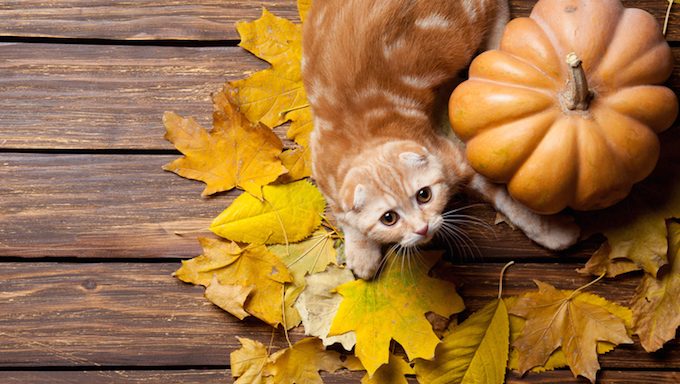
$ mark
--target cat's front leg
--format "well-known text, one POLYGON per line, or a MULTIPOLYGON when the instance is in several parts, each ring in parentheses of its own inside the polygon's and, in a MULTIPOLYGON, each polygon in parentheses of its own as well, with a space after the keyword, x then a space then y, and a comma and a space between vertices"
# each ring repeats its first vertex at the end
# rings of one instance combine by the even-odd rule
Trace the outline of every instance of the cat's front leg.
POLYGON ((373 278, 380 264, 382 256, 380 244, 370 239, 356 229, 347 225, 343 225, 342 228, 345 239, 345 254, 347 267, 351 269, 355 275, 363 279, 368 280, 373 278))
POLYGON ((494 205, 496 209, 507 217, 512 223, 523 231, 527 237, 539 244, 551 250, 563 250, 576 243, 580 235, 580 229, 571 217, 563 214, 551 215, 539 215, 516 201, 510 196, 505 188, 489 181, 477 173, 471 180, 468 187, 477 192, 494 205))

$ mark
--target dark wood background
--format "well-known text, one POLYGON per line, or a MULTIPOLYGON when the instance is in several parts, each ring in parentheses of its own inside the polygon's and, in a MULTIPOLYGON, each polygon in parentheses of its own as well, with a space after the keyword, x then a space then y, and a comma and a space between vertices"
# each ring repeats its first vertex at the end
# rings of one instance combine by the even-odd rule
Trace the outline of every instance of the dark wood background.
MULTIPOLYGON (((235 198, 235 192, 204 200, 200 197, 202 185, 162 171, 161 166, 179 155, 163 137, 162 114, 166 109, 193 116, 207 126, 211 109, 209 97, 225 80, 238 79, 266 65, 236 46, 235 20, 258 18, 263 5, 278 15, 298 21, 294 1, 213 0, 116 2, 97 0, 5 0, 0 2, 0 383, 230 383, 229 353, 239 346, 235 336, 246 336, 268 343, 273 329, 253 320, 240 322, 203 299, 201 288, 183 284, 170 276, 181 260, 200 254, 195 234, 176 235, 202 229, 235 198)), ((471 231, 480 253, 457 264, 449 273, 458 283, 471 311, 496 295, 496 282, 501 265, 511 259, 519 262, 507 275, 506 294, 511 295, 533 288, 531 278, 539 278, 565 289, 575 288, 590 280, 574 271, 598 245, 595 239, 561 254, 546 252, 503 224, 494 231, 471 231)), ((624 346, 602 357, 601 383, 680 383, 680 343, 672 342, 661 352, 649 355, 638 346, 624 346)), ((640 276, 634 275, 596 285, 592 291, 626 305, 640 276)), ((511 373, 509 383, 577 383, 568 370, 519 377, 511 373)), ((672 13, 668 37, 676 57, 680 56, 680 5, 672 13)), ((667 2, 662 0, 625 0, 624 4, 646 9, 662 20, 667 2)), ((324 376, 328 383, 359 382, 360 372, 324 376)), ((535 0, 511 0, 514 16, 527 15, 535 0)), ((475 213, 493 223, 493 210, 483 206, 475 213)), ((276 331, 274 345, 286 346, 282 333, 276 331)), ((676 90, 680 88, 678 70, 670 81, 676 90)), ((301 331, 295 330, 292 338, 301 338, 301 331)))

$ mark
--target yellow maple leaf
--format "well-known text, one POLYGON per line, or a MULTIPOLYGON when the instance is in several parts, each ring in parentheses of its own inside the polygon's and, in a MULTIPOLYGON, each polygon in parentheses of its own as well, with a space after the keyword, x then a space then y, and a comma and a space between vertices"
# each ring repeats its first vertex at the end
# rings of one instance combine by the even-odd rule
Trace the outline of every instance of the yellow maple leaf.
POLYGON ((282 175, 280 180, 283 182, 290 182, 302 179, 311 176, 311 152, 308 147, 298 147, 293 149, 289 149, 283 152, 280 156, 283 165, 289 172, 283 175, 282 175))
POLYGON ((244 309, 244 305, 246 300, 255 287, 253 285, 249 286, 233 285, 235 284, 224 285, 220 283, 216 275, 214 275, 213 279, 207 287, 205 293, 205 297, 213 303, 241 320, 250 315, 244 309))
MULTIPOLYGON (((628 334, 625 320, 607 309, 612 304, 598 296, 577 291, 559 290, 548 284, 535 280, 539 291, 522 294, 509 310, 510 314, 524 318, 526 322, 521 334, 512 344, 517 351, 519 371, 523 373, 535 367, 544 365, 555 350, 560 347, 574 376, 582 375, 594 383, 599 366, 597 358, 597 341, 604 341, 614 344, 633 343, 628 334)), ((631 318, 630 310, 626 310, 626 317, 631 318)))
POLYGON ((289 348, 274 353, 271 357, 271 362, 265 366, 265 375, 272 377, 271 383, 280 384, 324 384, 318 373, 320 371, 325 371, 331 373, 348 366, 348 362, 351 363, 352 359, 344 361, 339 353, 334 351, 326 351, 320 340, 316 338, 305 338, 289 348))
POLYGON ((418 379, 422 383, 438 384, 473 383, 500 384, 504 382, 508 356, 509 344, 509 324, 508 313, 503 300, 497 298, 472 315, 461 324, 453 328, 437 347, 434 360, 430 361, 417 359, 415 366, 418 379))
POLYGON ((313 119, 311 109, 310 107, 305 107, 287 113, 287 117, 292 121, 291 125, 287 132, 287 138, 293 140, 300 145, 308 148, 310 140, 310 135, 313 129, 313 119))
POLYGON ((209 133, 191 118, 186 119, 172 112, 166 112, 162 118, 167 130, 165 138, 174 144, 185 156, 162 167, 184 177, 205 182, 206 187, 201 195, 205 196, 238 187, 262 199, 261 187, 274 181, 281 175, 287 172, 278 156, 282 153, 282 141, 269 129, 261 124, 252 124, 242 114, 235 110, 223 91, 214 96, 213 128, 209 133))
POLYGON ((608 239, 580 272, 584 272, 599 275, 605 272, 611 277, 641 268, 651 275, 656 276, 660 268, 667 264, 668 242, 668 234, 666 224, 667 219, 680 217, 680 150, 680 130, 672 129, 661 135, 661 156, 656 169, 650 177, 634 187, 632 192, 624 201, 608 209, 581 215, 580 221, 586 234, 603 233, 608 239))
POLYGON ((259 342, 246 338, 237 337, 242 347, 230 353, 230 364, 232 377, 238 378, 233 384, 255 384, 270 383, 269 378, 264 377, 264 368, 270 361, 269 354, 266 346, 259 342))
POLYGON ((307 180, 301 180, 293 183, 281 185, 272 185, 263 187, 263 200, 261 201, 248 194, 244 194, 235 199, 231 205, 216 218, 212 222, 210 229, 216 234, 224 238, 240 242, 258 244, 284 244, 301 241, 309 236, 321 224, 321 218, 326 206, 325 200, 319 190, 307 180))
POLYGON ((312 0, 298 0, 297 3, 301 21, 304 23, 304 22, 312 4, 312 0))
POLYGON ((415 373, 412 367, 402 358, 396 355, 390 354, 388 363, 383 365, 374 373, 372 377, 367 374, 361 379, 361 384, 408 384, 408 381, 405 376, 414 374, 415 373))
POLYGON ((303 86, 301 70, 302 48, 302 27, 284 18, 278 17, 263 8, 262 16, 257 20, 250 22, 239 22, 236 26, 241 38, 240 46, 271 64, 271 68, 260 71, 245 79, 234 81, 230 83, 234 90, 233 95, 237 104, 250 121, 256 121, 261 122, 270 127, 275 127, 289 120, 284 112, 304 108, 309 108, 305 91, 303 86))
POLYGON ((334 233, 323 229, 319 229, 308 239, 299 243, 285 245, 273 245, 269 247, 270 251, 281 259, 281 260, 287 267, 293 277, 293 283, 286 286, 284 297, 285 305, 284 311, 286 328, 290 329, 300 324, 301 318, 297 310, 294 306, 295 302, 300 294, 304 290, 306 283, 305 278, 308 274, 312 274, 324 271, 329 264, 337 264, 336 257, 336 251, 334 247, 334 233))
MULTIPOLYGON (((302 27, 288 20, 276 16, 264 9, 261 18, 252 22, 241 22, 236 25, 241 38, 240 46, 271 64, 271 68, 260 71, 245 79, 230 82, 232 98, 251 122, 261 122, 272 128, 291 120, 291 125, 286 136, 305 148, 309 148, 309 136, 313 128, 311 111, 303 84, 301 68, 302 54, 302 27)), ((303 23, 311 5, 312 0, 298 0, 298 6, 300 17, 303 23)), ((310 167, 300 167, 297 175, 310 176, 310 167)), ((307 150, 306 160, 308 165, 310 157, 307 150)))
POLYGON ((233 285, 244 287, 253 287, 243 309, 248 313, 274 326, 280 324, 283 318, 282 309, 284 284, 292 281, 292 277, 283 263, 264 246, 251 246, 241 249, 237 244, 216 239, 200 238, 204 253, 200 256, 189 260, 182 261, 182 266, 175 272, 175 276, 181 280, 186 282, 208 286, 216 276, 222 286, 233 285))
POLYGON ((646 273, 637 289, 635 296, 632 301, 632 308, 634 316, 634 325, 635 333, 639 335, 642 346, 647 352, 652 352, 661 348, 665 342, 673 339, 676 334, 676 330, 680 325, 680 223, 672 222, 668 224, 669 240, 669 253, 670 269, 657 279, 646 273))
POLYGON ((371 377, 381 365, 388 362, 390 341, 394 339, 402 346, 410 359, 421 358, 430 359, 434 356, 435 348, 439 341, 430 324, 426 319, 425 314, 431 312, 447 317, 464 309, 462 299, 458 296, 452 283, 428 277, 429 270, 440 258, 440 254, 428 253, 423 255, 423 263, 406 270, 400 268, 401 263, 393 260, 379 278, 369 282, 362 280, 358 280, 341 285, 336 290, 344 297, 330 329, 330 336, 338 335, 354 330, 357 338, 355 352, 371 377))

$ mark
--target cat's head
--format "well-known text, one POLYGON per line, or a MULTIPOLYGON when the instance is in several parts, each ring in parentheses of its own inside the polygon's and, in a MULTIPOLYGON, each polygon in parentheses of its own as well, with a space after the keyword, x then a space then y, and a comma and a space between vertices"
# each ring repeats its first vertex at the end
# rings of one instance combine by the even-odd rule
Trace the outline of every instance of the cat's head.
POLYGON ((356 164, 346 175, 339 195, 343 221, 355 228, 370 239, 382 243, 396 243, 408 247, 429 242, 443 223, 442 213, 452 193, 451 187, 448 183, 447 171, 439 156, 419 144, 409 141, 398 141, 385 143, 372 150, 360 159, 361 164, 356 164))

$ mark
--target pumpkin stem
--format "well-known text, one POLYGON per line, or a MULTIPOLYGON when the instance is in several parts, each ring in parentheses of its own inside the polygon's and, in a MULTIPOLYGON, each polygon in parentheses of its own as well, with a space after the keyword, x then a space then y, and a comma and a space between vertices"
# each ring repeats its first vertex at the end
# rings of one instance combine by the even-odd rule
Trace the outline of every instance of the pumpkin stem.
POLYGON ((586 111, 592 98, 592 93, 589 89, 585 73, 582 66, 582 60, 573 52, 569 54, 568 53, 566 61, 570 69, 570 78, 567 85, 568 89, 564 96, 566 107, 570 110, 579 110, 586 111))

